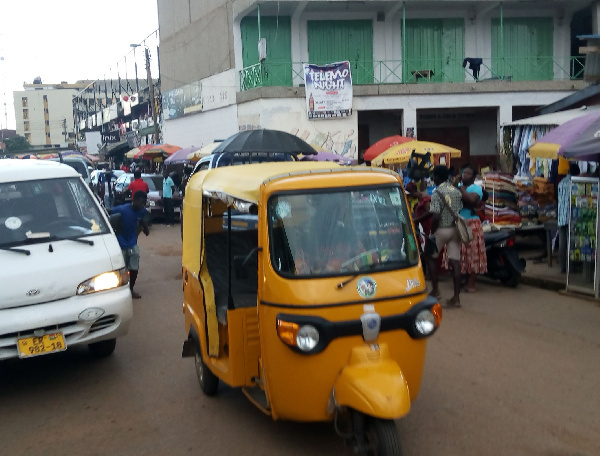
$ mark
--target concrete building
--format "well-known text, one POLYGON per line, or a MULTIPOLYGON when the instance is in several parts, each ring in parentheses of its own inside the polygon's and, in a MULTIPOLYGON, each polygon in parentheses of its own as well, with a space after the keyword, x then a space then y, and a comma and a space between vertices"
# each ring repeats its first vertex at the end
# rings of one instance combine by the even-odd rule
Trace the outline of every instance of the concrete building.
POLYGON ((23 85, 23 91, 17 91, 13 92, 17 134, 26 138, 30 145, 34 146, 55 147, 64 146, 69 143, 74 143, 75 135, 73 109, 73 98, 92 81, 79 81, 72 84, 65 82, 58 84, 50 84, 36 83, 23 85))
POLYGON ((537 108, 553 103, 587 86, 583 79, 584 56, 579 56, 577 35, 598 32, 599 2, 595 0, 494 1, 484 0, 405 0, 335 1, 237 0, 158 0, 160 42, 160 73, 163 98, 163 141, 181 145, 202 145, 248 128, 273 128, 292 132, 318 147, 360 159, 366 148, 383 137, 400 133, 457 147, 463 151, 461 162, 469 161, 480 166, 495 162, 502 145, 500 125, 513 120, 535 115, 537 108), (308 119, 303 63, 326 64, 349 60, 352 77, 352 102, 348 117, 308 119))

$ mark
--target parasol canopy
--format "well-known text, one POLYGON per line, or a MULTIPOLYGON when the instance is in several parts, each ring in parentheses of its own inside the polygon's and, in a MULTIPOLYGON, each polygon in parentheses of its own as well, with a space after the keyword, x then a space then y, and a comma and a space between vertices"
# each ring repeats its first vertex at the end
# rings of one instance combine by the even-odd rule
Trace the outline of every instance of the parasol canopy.
POLYGON ((181 164, 190 163, 192 160, 188 158, 189 155, 194 153, 196 151, 200 148, 193 146, 188 147, 184 148, 178 150, 168 157, 164 162, 166 164, 181 164))
POLYGON ((329 151, 321 150, 316 153, 316 155, 308 155, 301 158, 301 161, 328 161, 346 165, 351 165, 355 163, 353 159, 346 157, 340 155, 329 151))
POLYGON ((553 129, 529 147, 529 153, 532 158, 542 158, 557 159, 559 155, 569 159, 575 159, 583 161, 598 161, 600 158, 600 112, 592 112, 592 113, 573 119, 553 129))
POLYGON ((154 144, 147 144, 149 145, 144 145, 136 147, 132 149, 128 152, 125 155, 126 158, 133 159, 139 159, 143 158, 143 153, 147 150, 151 148, 154 144))
POLYGON ((188 160, 195 162, 200 160, 200 159, 213 153, 213 151, 221 142, 213 142, 202 147, 196 151, 188 154, 188 160))
POLYGON ((161 157, 165 158, 171 155, 177 151, 181 149, 181 147, 165 143, 163 144, 154 144, 148 149, 144 152, 143 157, 144 158, 152 159, 156 157, 161 157))
POLYGON ((441 144, 427 141, 412 140, 412 141, 396 145, 379 155, 371 161, 372 166, 380 166, 384 164, 399 164, 408 162, 413 151, 417 154, 422 155, 429 153, 432 155, 441 154, 449 154, 450 158, 461 157, 461 150, 441 144))
POLYGON ((382 139, 376 142, 368 148, 367 148, 363 157, 363 161, 371 161, 379 155, 394 146, 400 144, 408 142, 413 140, 415 138, 411 138, 398 135, 394 135, 382 139))
POLYGON ((284 131, 267 129, 259 129, 242 131, 229 137, 222 142, 214 149, 213 153, 232 152, 285 152, 293 154, 301 154, 305 155, 316 154, 316 152, 310 145, 300 138, 284 131))

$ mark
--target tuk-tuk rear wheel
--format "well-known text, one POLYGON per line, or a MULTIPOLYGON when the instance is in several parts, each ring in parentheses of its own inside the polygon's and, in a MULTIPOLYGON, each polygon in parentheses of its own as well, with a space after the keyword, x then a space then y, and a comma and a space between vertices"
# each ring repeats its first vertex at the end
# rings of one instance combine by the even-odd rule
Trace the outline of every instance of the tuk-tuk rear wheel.
POLYGON ((366 423, 365 434, 367 444, 370 449, 367 454, 375 456, 401 456, 402 452, 399 434, 394 421, 374 418, 368 418, 366 423))
POLYGON ((201 353, 195 352, 195 365, 197 376, 201 389, 204 394, 208 396, 213 396, 217 394, 218 388, 219 380, 210 370, 203 361, 201 353))

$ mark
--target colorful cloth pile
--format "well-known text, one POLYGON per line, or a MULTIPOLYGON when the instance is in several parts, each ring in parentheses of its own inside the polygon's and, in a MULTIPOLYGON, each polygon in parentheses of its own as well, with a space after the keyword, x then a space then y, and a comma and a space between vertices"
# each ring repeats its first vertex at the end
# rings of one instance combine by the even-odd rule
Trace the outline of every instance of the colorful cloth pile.
POLYGON ((522 217, 519 211, 517 187, 512 175, 506 173, 496 172, 491 172, 483 174, 483 187, 489 195, 485 207, 485 219, 491 223, 504 227, 516 228, 521 226, 522 217))
POLYGON ((519 198, 518 204, 520 213, 522 217, 522 226, 538 225, 551 220, 556 220, 557 216, 557 205, 554 193, 554 187, 552 183, 549 183, 547 179, 540 177, 535 177, 531 180, 521 180, 517 183, 519 198))

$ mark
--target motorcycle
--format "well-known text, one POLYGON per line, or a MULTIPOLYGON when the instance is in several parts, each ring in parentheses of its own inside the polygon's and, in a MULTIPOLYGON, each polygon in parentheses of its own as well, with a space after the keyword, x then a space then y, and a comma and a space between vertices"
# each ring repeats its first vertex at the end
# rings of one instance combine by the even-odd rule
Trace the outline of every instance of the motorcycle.
POLYGON ((498 231, 484 233, 484 237, 487 259, 487 271, 486 276, 500 281, 503 285, 514 288, 518 285, 521 274, 525 271, 526 261, 518 256, 517 250, 515 246, 515 233, 511 230, 502 230, 498 231))

